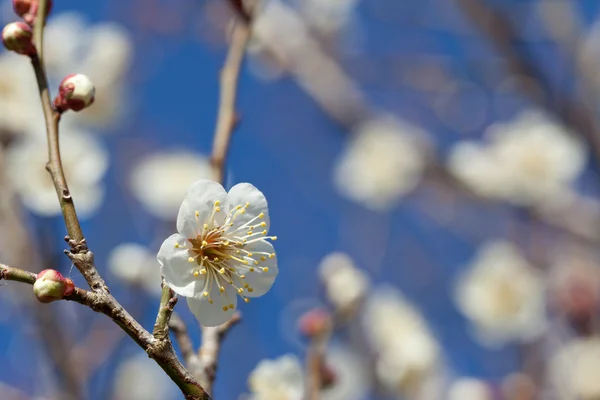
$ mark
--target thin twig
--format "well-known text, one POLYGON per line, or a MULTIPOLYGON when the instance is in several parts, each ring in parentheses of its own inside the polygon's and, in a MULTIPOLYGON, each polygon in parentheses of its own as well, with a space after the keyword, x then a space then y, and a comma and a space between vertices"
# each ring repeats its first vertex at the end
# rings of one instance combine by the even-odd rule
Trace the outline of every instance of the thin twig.
POLYGON ((175 294, 163 280, 162 287, 162 292, 159 309, 157 316, 156 322, 154 326, 153 335, 157 340, 169 340, 169 322, 177 302, 177 298, 175 294))
POLYGON ((248 22, 238 20, 235 23, 232 34, 228 55, 220 74, 220 100, 216 128, 214 136, 213 149, 211 157, 211 163, 214 179, 219 182, 223 182, 224 178, 225 163, 228 152, 232 134, 238 120, 235 108, 236 107, 237 91, 240 72, 244 57, 246 47, 251 35, 251 28, 248 22))
POLYGON ((311 340, 306 357, 306 400, 319 400, 322 387, 323 387, 323 373, 325 369, 325 354, 326 348, 331 332, 330 330, 325 330, 311 338, 311 340))
POLYGON ((169 327, 174 336, 175 340, 178 345, 185 364, 192 374, 197 377, 202 377, 202 370, 199 357, 196 353, 195 349, 187 330, 185 323, 177 313, 173 313, 169 322, 169 327))
POLYGON ((218 365, 218 360, 222 342, 231 328, 238 324, 241 319, 240 313, 236 312, 229 321, 217 327, 202 327, 202 344, 199 350, 200 365, 202 366, 202 373, 200 381, 202 385, 209 394, 212 394, 213 385, 216 378, 216 373, 218 365))

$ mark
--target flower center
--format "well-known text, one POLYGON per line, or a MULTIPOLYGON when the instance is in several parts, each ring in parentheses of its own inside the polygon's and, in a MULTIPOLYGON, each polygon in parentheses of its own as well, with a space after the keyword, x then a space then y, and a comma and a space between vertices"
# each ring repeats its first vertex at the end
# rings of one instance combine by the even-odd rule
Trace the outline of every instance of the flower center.
MULTIPOLYGON (((194 238, 188 238, 187 243, 176 243, 174 247, 183 247, 188 250, 189 262, 197 264, 198 268, 194 269, 193 276, 205 279, 205 284, 202 294, 212 305, 213 301, 210 295, 214 285, 218 285, 220 295, 228 297, 225 288, 226 284, 233 286, 246 303, 250 300, 244 296, 244 292, 251 293, 255 290, 245 281, 246 273, 269 272, 268 267, 260 264, 270 258, 274 258, 276 253, 271 253, 248 250, 249 246, 259 241, 276 240, 277 236, 267 236, 266 224, 263 220, 264 212, 244 223, 236 223, 236 219, 245 214, 250 204, 238 205, 232 208, 225 216, 225 220, 221 225, 217 221, 217 216, 221 212, 220 201, 215 201, 212 212, 206 221, 199 221, 199 211, 194 211, 200 233, 194 238)), ((224 311, 235 308, 232 302, 222 307, 224 311)))

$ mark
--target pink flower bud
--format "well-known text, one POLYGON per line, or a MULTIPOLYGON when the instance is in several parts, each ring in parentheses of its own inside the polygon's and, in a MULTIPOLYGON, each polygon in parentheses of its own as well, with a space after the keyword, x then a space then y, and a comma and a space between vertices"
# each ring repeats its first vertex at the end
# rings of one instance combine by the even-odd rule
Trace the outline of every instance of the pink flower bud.
POLYGON ((59 86, 59 93, 54 102, 55 107, 60 113, 70 109, 74 111, 79 111, 91 105, 94 101, 95 91, 95 87, 88 77, 82 74, 71 74, 63 79, 59 86))
MULTIPOLYGON (((13 8, 16 14, 23 18, 26 22, 32 25, 35 23, 36 17, 38 13, 39 5, 39 0, 13 0, 13 8)), ((47 17, 51 10, 53 5, 52 0, 47 0, 47 4, 46 17, 47 17)))
POLYGON ((43 303, 49 303, 53 301, 61 299, 65 296, 70 295, 74 290, 74 285, 71 279, 66 278, 56 270, 48 269, 40 272, 37 276, 37 278, 33 286, 33 290, 38 300, 43 303))
POLYGON ((314 309, 307 312, 300 317, 298 324, 299 329, 302 334, 308 337, 314 337, 323 335, 331 329, 332 325, 332 319, 329 313, 322 309, 314 309))
POLYGON ((6 25, 2 31, 2 41, 6 49, 21 54, 30 56, 35 54, 36 50, 32 42, 33 33, 30 26, 23 22, 14 22, 6 25))

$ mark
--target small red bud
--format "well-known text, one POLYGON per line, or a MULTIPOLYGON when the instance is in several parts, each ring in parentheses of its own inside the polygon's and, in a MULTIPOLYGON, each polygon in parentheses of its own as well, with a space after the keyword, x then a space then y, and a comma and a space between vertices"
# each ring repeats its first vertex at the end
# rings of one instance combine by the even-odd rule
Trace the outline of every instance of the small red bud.
POLYGON ((69 279, 64 277, 59 271, 48 269, 38 273, 37 278, 33 286, 33 290, 38 300, 43 303, 49 303, 63 298, 63 297, 72 293, 74 289, 74 283, 69 279))
POLYGON ((313 309, 303 314, 298 321, 298 326, 301 333, 308 337, 314 337, 322 335, 330 330, 332 326, 332 319, 330 315, 326 310, 320 309, 313 309))
MULTIPOLYGON (((23 18, 28 24, 33 25, 35 22, 38 13, 39 5, 39 0, 12 0, 13 8, 16 14, 23 18)), ((52 0, 47 0, 47 4, 46 17, 48 16, 52 9, 53 4, 52 0)))
POLYGON ((33 34, 31 27, 23 22, 14 22, 6 25, 2 31, 2 41, 6 49, 20 54, 32 56, 37 52, 32 42, 33 34))
POLYGON ((59 86, 59 93, 54 101, 54 105, 58 112, 63 112, 67 110, 79 111, 93 104, 95 97, 95 87, 89 78, 82 74, 71 74, 63 79, 59 86))

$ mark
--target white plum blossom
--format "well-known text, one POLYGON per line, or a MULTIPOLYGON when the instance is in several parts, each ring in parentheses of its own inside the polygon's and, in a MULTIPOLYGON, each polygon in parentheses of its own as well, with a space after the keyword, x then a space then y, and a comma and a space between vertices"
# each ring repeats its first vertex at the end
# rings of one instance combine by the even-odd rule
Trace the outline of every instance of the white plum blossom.
POLYGON ((473 378, 460 378, 452 383, 448 391, 448 400, 493 400, 493 394, 489 385, 485 382, 481 380, 473 378))
POLYGON ((475 258, 460 278, 456 287, 455 300, 461 312, 474 324, 476 337, 487 345, 496 345, 511 341, 528 341, 543 333, 546 326, 546 309, 545 280, 541 274, 521 256, 517 248, 510 243, 503 240, 498 240, 485 244, 478 252, 475 258))
POLYGON ((95 99, 95 87, 91 80, 86 75, 80 74, 70 74, 63 79, 59 85, 59 93, 54 102, 55 108, 60 112, 70 109, 74 111, 80 111, 92 105, 95 99))
POLYGON ((430 330, 427 323, 417 309, 405 299, 403 295, 395 289, 390 287, 383 287, 377 289, 367 300, 362 320, 365 333, 370 345, 377 354, 376 367, 375 373, 381 384, 390 392, 414 396, 428 389, 438 377, 441 358, 440 347, 430 330))
MULTIPOLYGON (((273 360, 262 360, 251 373, 248 379, 248 385, 251 392, 250 400, 301 400, 305 398, 305 375, 303 365, 295 355, 287 354, 273 360)), ((325 357, 326 368, 330 369, 333 375, 332 383, 321 390, 320 395, 321 400, 360 400, 364 399, 370 385, 369 373, 365 369, 366 362, 357 354, 348 348, 333 344, 326 352, 325 357)))
POLYGON ((115 374, 114 395, 113 399, 118 400, 158 400, 173 399, 177 398, 173 383, 154 361, 144 356, 137 356, 126 360, 119 366, 115 374))
POLYGON ((552 358, 549 364, 548 374, 555 394, 559 400, 596 400, 600 398, 600 380, 598 380, 597 374, 600 369, 600 339, 596 335, 591 337, 575 339, 568 343, 557 352, 552 358))
POLYGON ((238 295, 248 303, 249 298, 262 296, 270 289, 278 273, 277 259, 273 246, 267 240, 276 240, 276 236, 267 236, 270 225, 267 201, 262 193, 249 183, 239 183, 226 192, 220 184, 209 180, 199 180, 191 185, 186 194, 177 217, 177 232, 166 239, 158 252, 158 258, 165 281, 178 294, 187 298, 189 308, 203 326, 217 326, 227 321, 235 312, 238 295))
POLYGON ((449 168, 454 175, 479 194, 520 205, 561 204, 571 196, 571 186, 583 170, 586 158, 584 145, 568 130, 542 113, 530 111, 518 115, 514 120, 504 123, 497 123, 489 127, 485 134, 485 143, 466 141, 456 144, 452 150, 449 159, 449 168))
POLYGON ((336 309, 343 312, 354 308, 364 297, 369 287, 369 280, 366 274, 355 266, 353 261, 346 253, 334 252, 326 256, 321 262, 319 269, 320 275, 325 287, 327 298, 336 309))
POLYGON ((304 378, 303 367, 298 358, 290 354, 286 354, 274 360, 262 360, 251 373, 248 379, 248 385, 252 394, 250 398, 253 400, 302 400, 304 393, 304 378))
POLYGON ((379 211, 388 209, 395 205, 399 198, 407 194, 417 186, 427 162, 424 152, 424 140, 425 134, 418 128, 390 117, 381 117, 367 121, 358 128, 344 152, 338 161, 334 171, 334 182, 339 192, 344 196, 360 204, 366 208, 379 211))
POLYGON ((33 132, 44 126, 43 114, 39 102, 39 98, 37 91, 36 83, 31 74, 31 68, 27 58, 11 52, 0 53, 0 110, 0 135, 7 134, 21 134, 33 132))
POLYGON ((334 33, 348 25, 352 21, 355 8, 360 0, 296 0, 301 13, 310 25, 316 28, 324 34, 334 33))
POLYGON ((212 171, 208 159, 200 154, 187 151, 177 150, 169 152, 151 154, 143 158, 133 169, 130 180, 132 194, 138 200, 145 210, 155 217, 168 221, 173 220, 177 214, 182 198, 191 184, 199 179, 204 179, 212 177, 212 171))
MULTIPOLYGON (((68 124, 61 128, 61 139, 60 144, 62 163, 70 191, 74 199, 79 217, 84 219, 93 216, 103 202, 105 190, 102 181, 108 166, 109 159, 107 151, 95 137, 87 133, 71 129, 68 124)), ((47 157, 47 145, 45 137, 41 131, 37 136, 23 136, 15 143, 10 146, 7 153, 7 168, 14 188, 27 208, 40 216, 52 216, 61 214, 60 204, 57 198, 56 191, 49 174, 45 168, 47 157)))
POLYGON ((139 286, 151 295, 160 295, 161 291, 161 276, 160 265, 157 260, 155 255, 147 247, 134 243, 122 243, 113 249, 109 255, 108 262, 109 269, 112 274, 126 284, 139 286))

